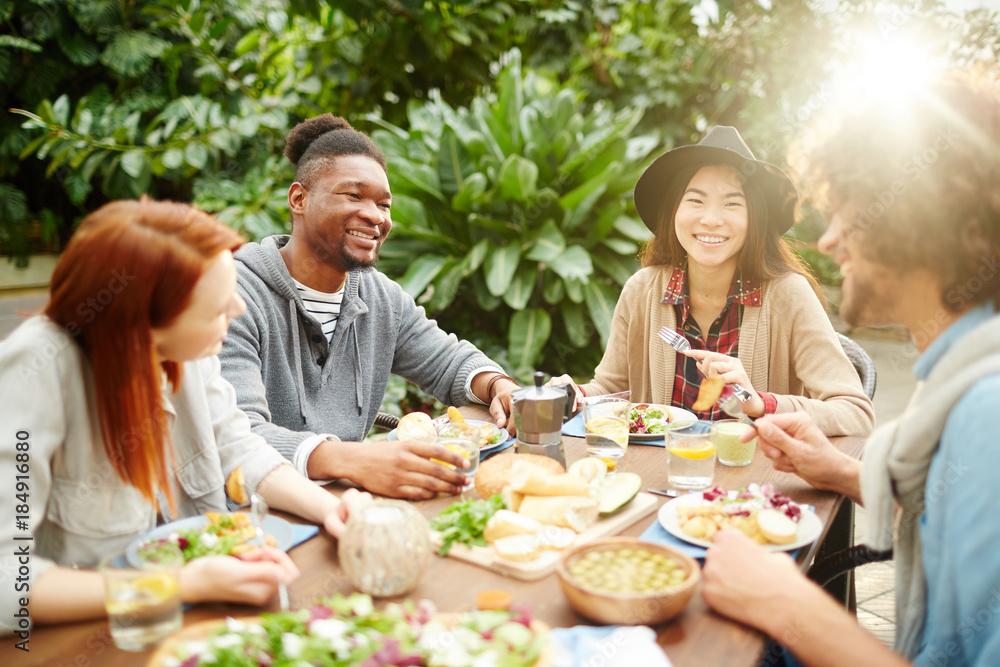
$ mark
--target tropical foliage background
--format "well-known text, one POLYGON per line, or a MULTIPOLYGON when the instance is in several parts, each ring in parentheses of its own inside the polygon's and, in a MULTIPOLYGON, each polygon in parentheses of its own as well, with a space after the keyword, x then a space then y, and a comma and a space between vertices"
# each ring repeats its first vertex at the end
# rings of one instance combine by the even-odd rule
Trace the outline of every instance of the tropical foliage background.
MULTIPOLYGON (((630 191, 645 165, 669 147, 694 141, 712 124, 737 124, 759 157, 782 164, 789 143, 829 94, 821 83, 833 64, 851 54, 850 34, 908 32, 957 63, 1000 53, 996 15, 984 10, 955 15, 939 0, 786 0, 779 2, 676 0, 336 0, 174 0, 16 0, 0 5, 0 254, 22 265, 33 251, 58 252, 84 214, 108 200, 142 194, 195 202, 254 239, 288 230, 285 195, 293 170, 281 157, 286 132, 300 120, 331 110, 372 135, 389 157, 395 225, 379 267, 402 284, 446 329, 472 341, 524 378, 534 369, 588 376, 600 358, 619 288, 637 267, 635 255, 648 233, 635 214, 630 191)), ((819 227, 809 215, 796 229, 804 255, 828 283, 837 278, 808 248, 819 227)), ((396 384, 390 397, 398 402, 405 390, 396 384)))

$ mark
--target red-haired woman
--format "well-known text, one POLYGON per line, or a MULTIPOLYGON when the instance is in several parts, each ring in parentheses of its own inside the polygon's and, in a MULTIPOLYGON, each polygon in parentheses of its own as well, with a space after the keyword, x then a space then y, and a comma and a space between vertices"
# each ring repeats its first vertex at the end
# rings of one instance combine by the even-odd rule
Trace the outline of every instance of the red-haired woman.
MULTIPOLYGON (((221 378, 217 355, 230 321, 246 308, 236 291, 232 253, 243 240, 234 232, 192 206, 144 199, 109 203, 86 218, 64 252, 52 278, 50 300, 43 314, 25 321, 0 347, 0 468, 9 492, 0 503, 3 513, 0 541, 7 572, 17 572, 16 545, 28 545, 31 551, 29 572, 18 594, 11 576, 1 596, 3 625, 10 632, 14 602, 28 596, 33 622, 51 623, 98 617, 105 614, 101 576, 92 569, 100 557, 124 546, 158 522, 211 511, 226 511, 225 481, 230 472, 241 466, 247 485, 274 507, 323 524, 332 535, 339 535, 349 510, 366 501, 366 495, 350 490, 341 501, 303 477, 250 429, 248 419, 236 406, 233 388, 221 378), (12 490, 17 475, 25 492, 26 500, 17 500, 12 490), (15 514, 29 516, 18 528, 15 514)), ((224 555, 193 560, 182 569, 181 590, 184 601, 226 601, 262 604, 298 571, 285 553, 265 547, 239 560, 224 555)))
MULTIPOLYGON (((654 161, 636 184, 635 201, 639 215, 654 234, 641 255, 643 268, 626 283, 615 310, 608 345, 592 382, 581 388, 588 396, 631 389, 631 400, 692 408, 702 377, 722 376, 728 383, 744 387, 745 413, 756 418, 766 413, 806 411, 827 435, 867 435, 874 427, 873 407, 842 348, 815 291, 815 282, 781 237, 791 226, 798 197, 791 179, 775 166, 755 159, 734 127, 714 127, 699 144, 675 148, 654 161), (663 326, 687 338, 693 350, 678 353, 656 335, 663 326)), ((717 407, 697 415, 706 420, 726 417, 717 407)))

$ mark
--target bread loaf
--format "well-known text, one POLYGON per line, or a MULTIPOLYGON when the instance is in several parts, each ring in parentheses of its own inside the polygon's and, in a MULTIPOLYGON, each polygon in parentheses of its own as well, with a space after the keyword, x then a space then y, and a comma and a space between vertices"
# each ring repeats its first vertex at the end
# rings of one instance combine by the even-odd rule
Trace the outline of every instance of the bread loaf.
POLYGON ((554 474, 560 474, 565 472, 563 466, 553 459, 548 457, 530 454, 518 454, 507 452, 488 459, 480 464, 474 479, 476 490, 482 498, 487 499, 493 495, 502 493, 504 487, 510 485, 511 469, 516 461, 523 460, 548 470, 554 474))

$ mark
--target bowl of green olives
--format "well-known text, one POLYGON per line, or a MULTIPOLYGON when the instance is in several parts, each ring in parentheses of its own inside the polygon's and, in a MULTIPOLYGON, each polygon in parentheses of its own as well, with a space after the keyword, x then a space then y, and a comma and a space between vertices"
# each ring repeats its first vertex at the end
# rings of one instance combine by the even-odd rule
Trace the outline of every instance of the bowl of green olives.
POLYGON ((690 600, 700 581, 700 567, 694 559, 672 548, 627 537, 616 537, 587 543, 571 549, 557 565, 557 574, 564 594, 573 609, 580 614, 598 623, 622 625, 653 625, 667 621, 681 613, 690 600))

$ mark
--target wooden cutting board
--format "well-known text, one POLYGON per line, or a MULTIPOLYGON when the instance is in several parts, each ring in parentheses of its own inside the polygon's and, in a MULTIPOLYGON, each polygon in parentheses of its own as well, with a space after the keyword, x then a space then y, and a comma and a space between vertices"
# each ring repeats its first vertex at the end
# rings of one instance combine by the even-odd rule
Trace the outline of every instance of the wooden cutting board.
MULTIPOLYGON (((469 563, 524 581, 534 581, 545 577, 554 572, 557 564, 562 557, 563 551, 544 550, 537 559, 527 562, 512 561, 498 557, 492 547, 470 547, 462 544, 454 543, 446 556, 469 563)), ((578 535, 572 546, 581 544, 617 534, 629 526, 652 513, 658 505, 658 501, 653 495, 640 491, 626 507, 609 517, 600 520, 587 530, 578 535)), ((432 542, 436 549, 442 543, 438 532, 432 531, 432 542)))

